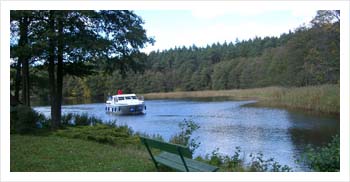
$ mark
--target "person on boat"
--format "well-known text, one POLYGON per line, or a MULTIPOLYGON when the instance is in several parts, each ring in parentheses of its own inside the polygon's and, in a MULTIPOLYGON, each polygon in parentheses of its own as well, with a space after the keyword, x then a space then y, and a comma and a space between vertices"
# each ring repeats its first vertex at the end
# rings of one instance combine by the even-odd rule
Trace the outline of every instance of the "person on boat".
POLYGON ((119 95, 123 94, 122 90, 119 89, 117 93, 119 95))

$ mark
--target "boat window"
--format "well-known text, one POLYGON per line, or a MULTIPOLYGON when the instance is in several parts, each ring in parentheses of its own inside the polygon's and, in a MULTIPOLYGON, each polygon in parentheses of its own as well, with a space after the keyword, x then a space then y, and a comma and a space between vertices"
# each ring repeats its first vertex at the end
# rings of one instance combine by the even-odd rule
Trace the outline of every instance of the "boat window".
POLYGON ((118 97, 118 100, 124 100, 124 97, 118 97))
POLYGON ((128 96, 126 98, 125 96, 126 100, 130 100, 131 98, 132 97, 128 96))
POLYGON ((132 99, 137 99, 137 97, 136 96, 132 96, 132 99))

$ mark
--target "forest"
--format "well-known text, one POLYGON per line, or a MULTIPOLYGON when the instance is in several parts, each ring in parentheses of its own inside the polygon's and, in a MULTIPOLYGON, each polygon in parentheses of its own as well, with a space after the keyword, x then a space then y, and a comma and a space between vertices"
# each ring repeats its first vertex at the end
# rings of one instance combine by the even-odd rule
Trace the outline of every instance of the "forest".
MULTIPOLYGON (((215 43, 202 48, 195 45, 188 47, 177 47, 166 50, 149 52, 149 54, 141 53, 126 60, 117 62, 103 61, 86 61, 80 63, 83 68, 89 67, 88 74, 74 74, 85 70, 79 70, 80 66, 70 67, 68 62, 63 70, 63 97, 91 98, 103 100, 108 94, 116 94, 117 89, 122 89, 125 93, 129 92, 138 93, 183 91, 215 90, 257 88, 271 86, 297 87, 326 84, 338 84, 340 75, 340 11, 325 11, 317 12, 312 21, 277 37, 257 37, 247 40, 236 40, 231 42, 215 43)), ((49 77, 46 64, 37 64, 30 64, 30 98, 48 101, 50 92, 48 85, 49 77)), ((11 91, 15 92, 16 60, 11 67, 11 91)))

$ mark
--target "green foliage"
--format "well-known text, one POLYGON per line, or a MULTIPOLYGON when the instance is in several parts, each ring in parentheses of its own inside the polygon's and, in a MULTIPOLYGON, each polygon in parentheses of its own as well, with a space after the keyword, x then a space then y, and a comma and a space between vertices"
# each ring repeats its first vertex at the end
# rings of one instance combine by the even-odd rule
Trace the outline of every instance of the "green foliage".
POLYGON ((65 115, 62 115, 61 120, 62 125, 64 126, 73 125, 74 123, 74 119, 73 121, 74 117, 74 114, 70 113, 69 113, 65 115))
POLYGON ((219 148, 213 150, 211 154, 207 154, 204 159, 203 159, 199 157, 198 160, 206 161, 210 164, 214 165, 219 166, 221 170, 226 171, 239 171, 262 172, 288 172, 293 171, 291 170, 293 169, 286 165, 283 166, 277 162, 272 158, 266 159, 264 159, 263 155, 260 151, 256 154, 249 154, 250 160, 251 161, 247 163, 246 159, 242 156, 241 155, 241 151, 240 147, 235 147, 235 151, 233 156, 225 155, 219 153, 219 148))
POLYGON ((247 170, 244 167, 244 160, 240 155, 241 151, 240 147, 236 147, 235 151, 233 156, 223 155, 219 153, 219 148, 217 148, 214 150, 213 150, 211 154, 207 154, 203 160, 201 157, 198 157, 198 161, 199 160, 207 162, 212 165, 219 166, 221 170, 226 171, 243 171, 247 170))
POLYGON ((243 41, 236 44, 222 45, 218 44, 202 48, 193 49, 191 48, 180 48, 172 49, 161 52, 151 52, 148 57, 149 66, 146 68, 144 73, 139 73, 127 72, 124 80, 129 84, 124 85, 116 80, 111 76, 95 79, 106 80, 115 80, 112 84, 117 84, 120 88, 144 93, 151 92, 166 92, 178 90, 185 91, 215 89, 249 88, 271 86, 279 85, 284 86, 298 86, 316 85, 328 83, 338 83, 339 79, 339 33, 337 30, 339 25, 333 23, 329 28, 323 27, 303 28, 299 29, 292 33, 282 36, 278 39, 273 37, 257 38, 247 41, 243 41), (215 49, 215 53, 225 54, 218 59, 217 55, 211 56, 210 52, 215 49), (229 52, 236 52, 234 55, 229 52))
POLYGON ((170 140, 171 143, 184 145, 185 146, 189 146, 191 151, 193 152, 199 147, 200 143, 197 142, 198 138, 191 138, 191 136, 193 133, 195 131, 200 128, 200 126, 192 120, 188 120, 184 119, 184 121, 178 124, 181 130, 180 133, 172 137, 170 140))
POLYGON ((97 118, 93 116, 89 117, 87 114, 84 114, 80 115, 74 115, 74 124, 77 126, 86 126, 100 124, 102 123, 102 120, 97 118))
MULTIPOLYGON (((50 92, 51 116, 52 128, 56 129, 60 127, 63 85, 63 77, 68 74, 76 76, 86 76, 95 73, 94 67, 98 67, 101 70, 107 71, 102 67, 106 65, 113 70, 119 70, 124 77, 126 71, 131 70, 142 70, 145 55, 139 51, 145 44, 154 42, 153 38, 148 38, 143 27, 143 20, 132 11, 122 10, 101 10, 97 11, 89 10, 37 10, 25 11, 17 10, 11 12, 11 57, 15 63, 18 75, 22 65, 23 99, 23 104, 30 106, 29 63, 29 59, 33 67, 48 68, 48 83, 50 92)), ((84 80, 74 79, 70 80, 79 84, 66 84, 75 88, 67 88, 65 95, 70 92, 73 96, 91 97, 91 92, 84 80)), ((20 83, 17 75, 15 82, 15 95, 18 100, 19 86, 20 83)), ((45 95, 41 93, 37 95, 45 95)))
POLYGON ((262 105, 272 106, 287 107, 293 109, 302 109, 305 111, 310 111, 334 114, 338 114, 340 110, 340 85, 338 84, 330 85, 329 83, 324 85, 304 87, 279 88, 275 88, 269 97, 269 99, 265 99, 261 104, 262 105))
POLYGON ((70 138, 77 138, 79 139, 95 141, 100 143, 104 143, 112 145, 130 144, 134 144, 138 142, 139 142, 137 137, 133 135, 133 131, 128 127, 126 126, 118 126, 118 127, 102 124, 95 124, 94 126, 80 125, 81 126, 68 127, 64 129, 59 130, 55 132, 55 135, 70 138))
POLYGON ((250 164, 248 166, 249 170, 255 172, 262 172, 266 171, 277 172, 289 172, 293 169, 286 165, 283 166, 281 165, 272 158, 266 159, 263 158, 263 154, 260 152, 256 153, 258 154, 250 154, 251 160, 250 164))
POLYGON ((87 113, 81 114, 76 114, 68 113, 70 114, 63 115, 61 119, 62 125, 65 126, 91 126, 99 124, 102 124, 107 126, 114 127, 116 126, 116 122, 115 120, 107 121, 106 122, 94 116, 88 116, 88 114, 87 113))
POLYGON ((319 11, 309 27, 302 26, 279 37, 256 37, 252 39, 226 43, 221 44, 217 43, 203 47, 192 46, 188 47, 178 47, 168 50, 151 52, 148 56, 138 55, 131 61, 123 61, 119 60, 116 66, 113 60, 101 60, 95 69, 95 75, 70 78, 68 75, 64 81, 64 96, 70 96, 82 98, 87 97, 103 100, 109 93, 114 94, 118 89, 122 89, 126 92, 135 92, 139 93, 208 90, 220 90, 265 87, 272 86, 297 87, 339 83, 340 59, 340 52, 339 14, 335 11, 319 11), (125 68, 124 71, 115 68, 125 68), (132 69, 129 66, 141 69, 132 69), (141 70, 139 73, 134 70, 141 70), (109 70, 107 75, 105 70, 109 70))
POLYGON ((26 133, 30 133, 34 131, 39 127, 41 127, 43 122, 45 121, 45 117, 41 114, 38 113, 29 107, 27 106, 22 105, 19 105, 15 106, 11 106, 10 115, 10 130, 11 134, 16 133, 22 134, 26 133))
POLYGON ((331 142, 324 146, 315 148, 311 146, 308 146, 305 153, 303 158, 302 161, 312 169, 316 171, 327 172, 336 172, 340 170, 340 139, 339 135, 335 135, 337 136, 334 136, 331 142))
POLYGON ((135 132, 135 134, 133 135, 137 136, 141 136, 149 138, 160 141, 165 141, 163 137, 159 134, 150 134, 139 132, 135 132))

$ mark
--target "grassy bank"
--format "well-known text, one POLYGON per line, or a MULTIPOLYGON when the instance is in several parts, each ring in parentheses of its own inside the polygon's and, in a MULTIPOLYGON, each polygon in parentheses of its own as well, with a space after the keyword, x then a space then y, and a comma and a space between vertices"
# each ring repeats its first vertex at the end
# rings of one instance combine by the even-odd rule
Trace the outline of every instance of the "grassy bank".
MULTIPOLYGON (((51 133, 47 135, 27 135, 11 134, 11 140, 10 171, 13 172, 155 172, 157 171, 145 148, 140 142, 130 143, 123 137, 119 140, 124 145, 107 143, 90 139, 83 137, 69 138, 75 136, 68 134, 72 131, 60 131, 59 134, 55 133, 51 133)), ((224 172, 277 171, 289 171, 290 167, 278 166, 279 164, 271 159, 265 159, 261 156, 257 158, 252 158, 248 166, 244 166, 244 161, 238 153, 231 157, 222 155, 214 151, 211 155, 208 155, 204 158, 198 157, 197 160, 220 167, 219 171, 224 172)), ((175 171, 162 165, 160 165, 160 171, 169 172, 175 171)), ((80 136, 86 135, 77 134, 76 131, 74 133, 80 136)), ((96 129, 89 129, 90 131, 96 129)), ((85 134, 88 136, 91 134, 85 134)), ((160 151, 154 151, 157 153, 160 151)))
POLYGON ((212 91, 214 90, 202 91, 176 92, 160 93, 151 93, 143 95, 147 99, 169 99, 192 98, 224 97, 234 100, 243 100, 252 99, 260 101, 254 105, 260 106, 279 107, 304 110, 313 112, 333 114, 339 114, 340 108, 340 89, 338 84, 332 85, 327 84, 327 85, 314 86, 302 87, 292 87, 288 88, 282 87, 271 87, 248 89, 220 90, 212 91))
POLYGON ((24 172, 24 171, 41 172, 49 171, 54 172, 65 172, 63 171, 76 172, 82 171, 89 172, 99 171, 108 172, 114 172, 127 171, 131 172, 140 171, 155 171, 155 168, 153 164, 149 159, 147 151, 139 145, 115 145, 115 146, 89 141, 78 139, 74 139, 52 135, 46 136, 15 135, 11 135, 11 171, 24 172))
MULTIPOLYGON (((13 172, 40 172, 44 171, 59 172, 69 171, 82 172, 104 171, 105 172, 140 172, 138 171, 149 172, 156 171, 147 151, 138 138, 138 134, 134 134, 127 126, 116 127, 111 125, 99 124, 94 125, 76 126, 68 126, 56 131, 44 129, 40 129, 30 134, 23 135, 17 134, 12 134, 10 139, 11 141, 10 170, 13 172)), ((241 151, 236 151, 234 157, 219 155, 218 149, 204 158, 198 157, 197 160, 211 164, 220 167, 220 171, 228 171, 232 172, 239 171, 288 171, 291 169, 278 166, 279 164, 271 159, 266 160, 261 157, 257 158, 251 158, 250 165, 244 166, 245 162, 241 157, 239 153, 241 151)), ((194 146, 188 137, 192 132, 192 125, 187 125, 182 132, 172 138, 170 142, 185 142, 194 146)), ((162 165, 161 165, 159 171, 175 171, 162 165)), ((160 152, 156 150, 155 153, 160 152)))
MULTIPOLYGON (((61 129, 55 130, 51 130, 48 124, 49 120, 43 120, 41 125, 19 125, 23 121, 23 116, 26 121, 34 119, 40 118, 34 110, 26 109, 27 114, 12 111, 11 116, 11 126, 10 149, 10 170, 13 172, 23 172, 28 171, 37 172, 42 171, 61 172, 66 171, 87 172, 94 171, 119 172, 156 171, 147 151, 140 141, 139 138, 140 133, 134 133, 128 126, 116 126, 114 122, 103 123, 97 118, 71 114, 63 116, 61 129)), ((222 172, 226 171, 230 172, 241 171, 272 171, 276 172, 281 171, 291 171, 292 169, 287 166, 283 166, 272 158, 266 160, 262 153, 250 154, 248 158, 242 154, 240 148, 237 146, 233 156, 229 156, 220 154, 218 149, 214 149, 212 153, 205 156, 205 158, 197 157, 196 160, 208 163, 219 167, 222 172)), ((311 159, 310 167, 320 170, 329 171, 335 171, 339 169, 339 138, 334 145, 328 144, 326 148, 311 150, 307 157, 311 159), (326 159, 327 163, 322 162, 328 157, 330 160, 326 159)), ((199 128, 199 125, 190 120, 179 124, 180 129, 179 133, 171 138, 170 142, 188 146, 194 150, 200 145, 195 139, 191 139, 192 132, 199 128)), ((161 165, 160 171, 173 171, 173 170, 161 165)), ((151 137, 162 140, 160 136, 150 136, 151 137)), ((160 151, 154 151, 156 155, 160 151)))

